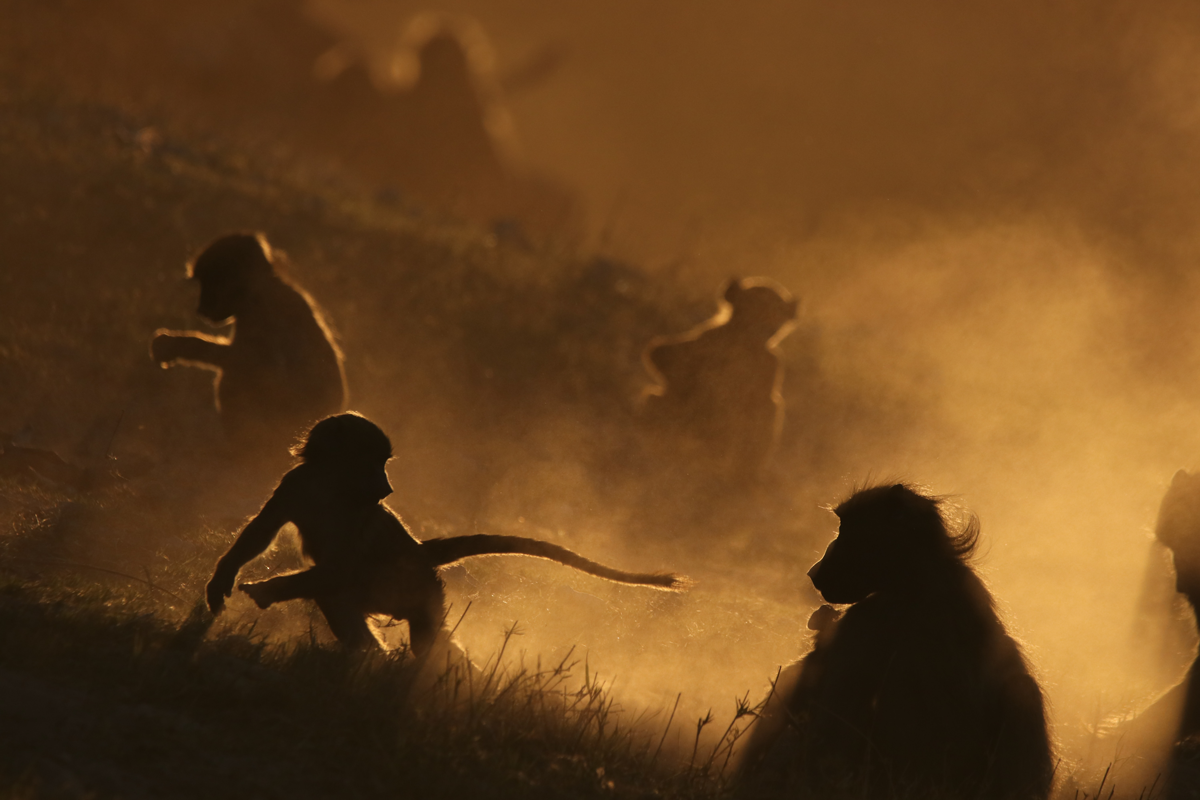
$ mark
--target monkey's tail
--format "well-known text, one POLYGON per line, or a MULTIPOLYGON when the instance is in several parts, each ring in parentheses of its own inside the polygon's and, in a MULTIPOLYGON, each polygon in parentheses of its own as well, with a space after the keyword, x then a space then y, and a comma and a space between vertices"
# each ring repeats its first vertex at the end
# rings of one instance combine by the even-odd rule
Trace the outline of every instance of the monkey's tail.
POLYGON ((665 590, 680 591, 687 589, 692 583, 688 578, 670 573, 634 573, 612 568, 586 558, 564 547, 535 539, 513 536, 479 534, 465 536, 425 540, 420 546, 436 566, 446 566, 471 557, 505 555, 522 555, 551 560, 592 575, 616 582, 649 586, 665 590))

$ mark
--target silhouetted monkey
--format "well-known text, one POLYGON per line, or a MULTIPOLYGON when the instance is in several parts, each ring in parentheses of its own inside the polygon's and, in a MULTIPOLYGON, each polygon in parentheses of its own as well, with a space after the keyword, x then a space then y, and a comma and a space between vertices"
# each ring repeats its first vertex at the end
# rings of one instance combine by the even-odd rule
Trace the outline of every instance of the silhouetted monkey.
POLYGON ((730 281, 722 294, 728 308, 697 328, 680 336, 652 340, 643 357, 647 369, 659 382, 646 392, 646 416, 653 424, 695 437, 705 442, 716 461, 722 462, 736 474, 753 473, 767 462, 783 421, 782 369, 775 347, 797 315, 798 302, 782 287, 762 277, 730 281))
POLYGON ((567 234, 577 222, 578 204, 571 191, 522 167, 513 127, 483 28, 467 17, 434 12, 417 14, 409 23, 389 63, 372 66, 364 53, 342 43, 323 55, 313 67, 326 84, 317 87, 303 121, 293 132, 318 150, 331 150, 338 161, 371 181, 395 188, 400 195, 480 223, 502 222, 502 231, 518 225, 536 234, 567 234))
POLYGON ((972 519, 957 535, 949 531, 938 500, 903 484, 859 490, 835 510, 841 522, 838 536, 809 573, 814 585, 829 603, 851 604, 836 622, 827 611, 809 625, 821 629, 813 650, 784 673, 753 731, 743 757, 742 776, 747 784, 792 791, 803 787, 821 797, 910 797, 1046 798, 1054 772, 1041 691, 995 611, 990 594, 966 561, 978 539, 978 523, 972 519))
POLYGON ((411 647, 417 655, 428 653, 441 629, 445 612, 444 587, 437 570, 469 557, 509 554, 546 558, 608 580, 667 589, 681 589, 685 583, 675 575, 629 573, 598 564, 557 545, 523 537, 478 535, 418 541, 382 501, 392 491, 384 466, 392 455, 390 439, 373 423, 357 414, 347 413, 323 419, 292 452, 303 462, 286 473, 271 497, 219 562, 206 591, 209 608, 218 614, 233 589, 240 568, 268 548, 280 527, 290 522, 298 528, 304 551, 315 564, 308 570, 240 586, 261 608, 290 599, 312 599, 319 605, 337 639, 351 647, 368 647, 376 644, 365 617, 380 613, 409 623, 411 647))
POLYGON ((227 435, 241 448, 280 447, 321 418, 344 408, 346 396, 341 357, 314 299, 276 270, 283 255, 273 251, 262 234, 238 233, 215 239, 188 268, 188 276, 200 283, 199 315, 216 326, 234 322, 233 336, 226 338, 193 331, 157 330, 151 346, 152 357, 165 367, 179 364, 215 370, 214 397, 227 435))
MULTIPOLYGON (((1168 770, 1168 798, 1200 798, 1200 681, 1197 677, 1197 665, 1193 663, 1182 681, 1149 708, 1130 726, 1129 735, 1136 743, 1162 733, 1152 729, 1165 726, 1179 720, 1171 740, 1175 745, 1168 770)), ((1200 477, 1180 469, 1174 476, 1172 482, 1161 503, 1155 529, 1156 538, 1172 552, 1176 576, 1176 590, 1185 597, 1195 611, 1200 615, 1200 477)))
MULTIPOLYGON (((1176 591, 1183 595, 1194 609, 1200 610, 1200 475, 1193 475, 1184 470, 1178 470, 1161 503, 1155 529, 1155 537, 1171 551, 1176 575, 1176 591)), ((1200 733, 1200 686, 1193 686, 1194 664, 1184 683, 1187 688, 1178 730, 1178 739, 1200 733)))

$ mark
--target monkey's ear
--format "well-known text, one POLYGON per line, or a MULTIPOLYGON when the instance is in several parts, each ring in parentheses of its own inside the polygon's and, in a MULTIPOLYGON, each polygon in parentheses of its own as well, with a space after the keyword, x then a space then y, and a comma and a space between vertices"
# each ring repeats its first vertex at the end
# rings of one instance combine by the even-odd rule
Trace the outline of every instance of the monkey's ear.
POLYGON ((724 300, 732 304, 735 300, 743 291, 739 278, 731 278, 727 284, 723 294, 724 300))
POLYGON ((798 314, 799 302, 799 298, 793 298, 788 304, 788 317, 794 319, 798 314))
POLYGON ((1173 477, 1171 485, 1174 487, 1181 485, 1191 477, 1185 469, 1179 469, 1173 477))

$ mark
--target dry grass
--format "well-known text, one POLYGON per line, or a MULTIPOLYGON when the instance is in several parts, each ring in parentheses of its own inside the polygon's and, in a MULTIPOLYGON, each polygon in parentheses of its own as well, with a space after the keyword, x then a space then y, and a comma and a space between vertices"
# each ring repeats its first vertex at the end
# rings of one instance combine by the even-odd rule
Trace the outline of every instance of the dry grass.
POLYGON ((416 664, 405 649, 362 657, 305 640, 278 646, 247 630, 208 635, 209 615, 199 610, 180 623, 161 618, 149 590, 124 592, 69 582, 25 582, 7 577, 0 593, 0 693, 4 722, 0 727, 0 796, 213 797, 231 793, 252 796, 588 797, 715 796, 721 791, 709 758, 678 765, 658 755, 654 733, 663 724, 626 719, 583 663, 568 659, 548 667, 540 664, 503 666, 498 655, 477 670, 416 664))

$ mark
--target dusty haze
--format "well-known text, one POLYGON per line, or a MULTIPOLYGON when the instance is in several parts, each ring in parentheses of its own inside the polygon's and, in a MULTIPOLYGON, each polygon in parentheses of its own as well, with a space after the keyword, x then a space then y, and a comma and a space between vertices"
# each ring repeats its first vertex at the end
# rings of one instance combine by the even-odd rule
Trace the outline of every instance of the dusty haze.
MULTIPOLYGON (((389 60, 408 20, 426 10, 471 16, 488 35, 500 78, 550 52, 550 68, 502 98, 513 124, 510 159, 576 192, 583 210, 576 252, 602 254, 675 281, 689 294, 679 330, 715 311, 715 287, 729 275, 769 275, 802 299, 801 325, 786 341, 788 417, 773 485, 796 515, 778 520, 779 547, 796 563, 768 568, 759 561, 710 563, 681 529, 664 542, 629 542, 622 494, 574 457, 592 444, 589 423, 559 408, 513 438, 520 454, 497 456, 476 524, 539 532, 632 564, 651 553, 700 579, 695 592, 683 597, 551 588, 559 574, 538 564, 508 576, 493 563, 449 578, 457 609, 480 592, 528 600, 510 612, 500 598, 477 603, 459 633, 474 651, 487 651, 502 625, 520 619, 525 650, 552 655, 579 641, 631 708, 662 708, 683 691, 689 711, 732 709, 731 697, 760 692, 779 664, 803 652, 803 625, 816 600, 801 576, 836 528, 811 510, 868 479, 905 478, 954 496, 983 519, 981 570, 1044 683, 1064 757, 1086 758, 1089 725, 1138 710, 1182 675, 1193 646, 1184 621, 1171 619, 1170 578, 1150 536, 1159 499, 1176 468, 1200 466, 1200 327, 1197 323, 1200 190, 1200 7, 1188 2, 1007 2, 976 9, 949 2, 829 4, 816 2, 492 2, 430 3, 312 0, 310 15, 379 64, 389 60)), ((222 91, 164 91, 195 43, 106 60, 104 44, 63 17, 8 0, 44 25, 22 33, 21 65, 48 85, 200 129, 222 91)), ((125 54, 171 21, 148 17, 131 2, 117 6, 107 24, 125 54)), ((404 419, 363 370, 354 405, 385 419, 399 442, 404 419)), ((327 296, 348 342, 359 332, 333 274, 313 272, 306 286, 327 296)), ((631 407, 641 367, 630 363, 620 390, 631 407)), ((290 250, 305 279, 304 241, 290 250)), ((407 514, 400 483, 394 505, 407 514)))
MULTIPOLYGON (((806 313, 822 329, 824 368, 902 389, 921 405, 921 432, 893 450, 855 441, 862 454, 845 480, 901 474, 955 495, 981 515, 988 544, 982 569, 1043 674, 1060 721, 1136 700, 1173 669, 1152 675, 1125 650, 1152 550, 1149 535, 1160 494, 1175 469, 1199 463, 1195 261, 1200 163, 1200 13, 1191 3, 1003 3, 984 9, 937 2, 830 7, 819 3, 577 3, 568 10, 542 2, 406 4, 320 1, 317 14, 381 53, 411 13, 429 8, 473 15, 493 37, 499 70, 550 44, 566 55, 547 82, 509 98, 526 159, 578 187, 588 204, 593 242, 623 255, 693 274, 702 286, 730 274, 768 274, 804 297, 806 313)), ((792 416, 788 425, 823 425, 823 420, 792 416)))

